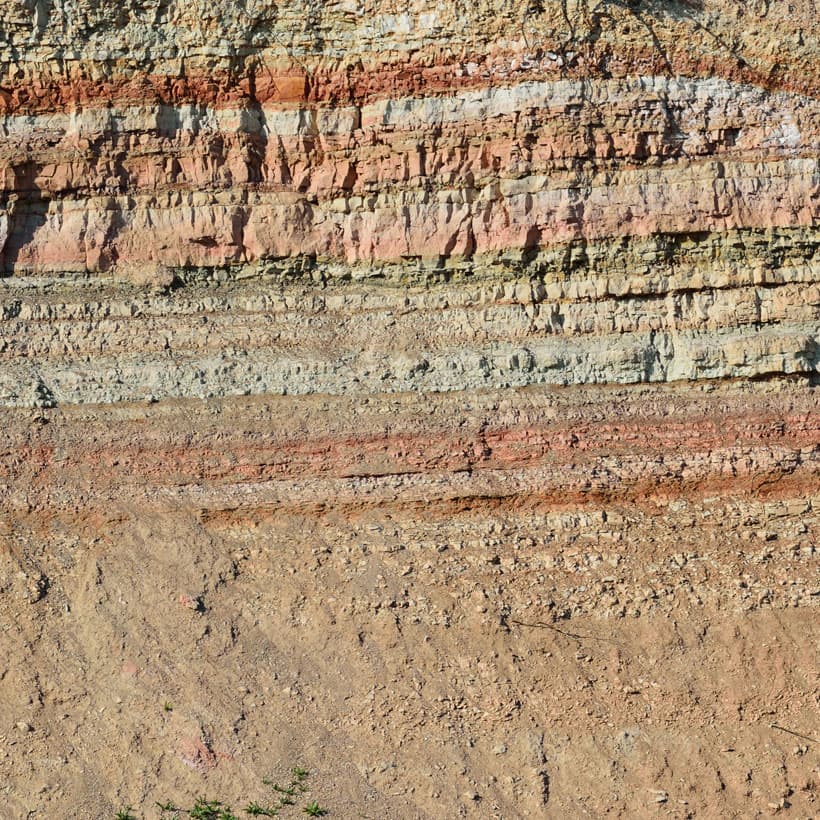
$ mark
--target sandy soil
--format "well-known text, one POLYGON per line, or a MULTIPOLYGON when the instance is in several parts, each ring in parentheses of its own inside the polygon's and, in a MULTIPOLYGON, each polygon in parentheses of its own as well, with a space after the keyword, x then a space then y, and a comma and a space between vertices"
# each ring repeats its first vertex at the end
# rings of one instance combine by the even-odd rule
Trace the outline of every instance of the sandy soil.
MULTIPOLYGON (((10 413, 2 445, 5 472, 3 538, 0 540, 0 818, 109 818, 129 804, 137 817, 160 817, 155 800, 190 806, 201 795, 231 804, 238 815, 252 801, 271 805, 274 796, 263 778, 286 782, 293 766, 306 768, 310 790, 281 816, 304 816, 300 810, 310 799, 330 811, 329 817, 372 818, 816 816, 818 795, 818 544, 820 501, 811 458, 817 447, 783 426, 764 445, 778 453, 792 433, 795 452, 804 452, 802 482, 770 481, 760 466, 755 483, 738 466, 736 483, 704 484, 668 494, 630 491, 623 474, 607 498, 536 494, 540 472, 502 504, 486 494, 489 471, 496 484, 514 480, 514 469, 448 464, 425 488, 427 504, 401 489, 401 455, 392 473, 362 442, 387 441, 386 428, 412 436, 414 415, 386 414, 378 408, 416 399, 373 399, 357 427, 359 463, 327 465, 327 446, 311 452, 337 484, 319 484, 307 461, 291 476, 275 470, 257 481, 262 465, 274 462, 263 433, 286 438, 287 427, 325 418, 315 437, 335 435, 332 408, 298 413, 281 398, 10 413), (174 461, 173 437, 192 458, 187 467, 174 461), (272 483, 294 504, 268 499, 272 483), (238 446, 256 431, 257 450, 238 446), (195 450, 194 428, 211 448, 195 450), (453 499, 460 480, 474 491, 453 499), (117 452, 131 465, 118 474, 117 452)), ((444 412, 451 398, 437 398, 452 430, 418 445, 431 460, 456 430, 516 417, 533 426, 532 408, 547 403, 530 392, 517 400, 531 415, 492 410, 498 403, 476 394, 468 412, 444 412)), ((656 388, 640 426, 649 431, 657 407, 672 427, 702 404, 681 389, 656 388)), ((768 401, 788 405, 794 419, 816 400, 805 384, 758 390, 758 409, 768 401)), ((748 399, 747 388, 724 386, 710 399, 716 408, 748 399)), ((586 432, 591 442, 618 415, 612 400, 586 432)), ((611 443, 575 464, 594 480, 611 443)), ((590 394, 560 393, 583 406, 590 394)), ((746 447, 746 459, 761 465, 763 457, 746 447)), ((705 438, 701 454, 717 451, 705 438)))

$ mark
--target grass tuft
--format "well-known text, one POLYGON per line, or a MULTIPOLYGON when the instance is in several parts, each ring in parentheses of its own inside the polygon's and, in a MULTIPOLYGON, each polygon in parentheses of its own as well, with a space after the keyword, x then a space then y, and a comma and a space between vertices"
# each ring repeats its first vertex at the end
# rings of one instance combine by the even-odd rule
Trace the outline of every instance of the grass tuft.
MULTIPOLYGON (((250 817, 279 817, 281 812, 296 804, 297 795, 310 790, 307 781, 309 773, 306 769, 296 766, 290 769, 291 778, 289 784, 284 786, 270 779, 263 778, 262 783, 272 791, 277 803, 271 806, 254 801, 249 802, 243 810, 244 814, 250 817)), ((183 808, 170 801, 155 803, 163 819, 171 812, 173 820, 181 820, 185 817, 195 820, 240 820, 231 807, 221 801, 198 797, 191 808, 183 808)), ((302 813, 312 817, 320 817, 329 813, 315 801, 311 801, 302 808, 302 813)), ((129 805, 115 814, 115 820, 138 820, 129 805)), ((164 708, 169 712, 173 707, 167 702, 164 708)))

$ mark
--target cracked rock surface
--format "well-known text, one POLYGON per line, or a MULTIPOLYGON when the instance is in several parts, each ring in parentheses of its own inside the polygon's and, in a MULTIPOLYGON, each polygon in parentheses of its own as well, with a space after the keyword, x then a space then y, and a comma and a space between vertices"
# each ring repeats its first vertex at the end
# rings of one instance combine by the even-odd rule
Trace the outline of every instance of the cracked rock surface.
POLYGON ((820 118, 816 3, 712 0, 396 3, 389 0, 200 2, 196 0, 29 0, 0 7, 0 818, 110 818, 125 807, 154 820, 163 801, 190 807, 200 794, 242 808, 276 802, 263 778, 286 784, 295 765, 308 769, 311 799, 339 818, 814 817, 819 809, 818 640, 820 504, 820 118))

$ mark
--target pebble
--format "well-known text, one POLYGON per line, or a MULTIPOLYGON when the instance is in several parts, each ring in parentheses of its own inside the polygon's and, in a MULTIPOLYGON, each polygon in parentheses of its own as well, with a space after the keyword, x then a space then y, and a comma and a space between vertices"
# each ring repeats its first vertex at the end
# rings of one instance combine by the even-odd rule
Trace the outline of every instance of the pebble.
POLYGON ((179 595, 178 603, 184 607, 197 612, 204 610, 204 607, 201 598, 198 596, 194 596, 183 593, 179 595))

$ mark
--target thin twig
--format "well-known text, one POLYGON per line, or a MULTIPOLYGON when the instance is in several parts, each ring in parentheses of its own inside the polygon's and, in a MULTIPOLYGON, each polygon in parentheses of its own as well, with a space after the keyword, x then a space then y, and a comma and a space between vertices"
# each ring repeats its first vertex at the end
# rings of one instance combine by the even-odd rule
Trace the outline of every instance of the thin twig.
POLYGON ((517 625, 532 628, 546 628, 565 636, 578 641, 587 640, 596 640, 611 643, 617 643, 611 639, 593 635, 583 635, 566 631, 554 625, 543 622, 529 623, 511 619, 511 622, 517 625))
POLYGON ((790 734, 815 743, 820 743, 820 741, 815 738, 800 733, 784 727, 779 725, 775 723, 771 723, 770 727, 790 734))

